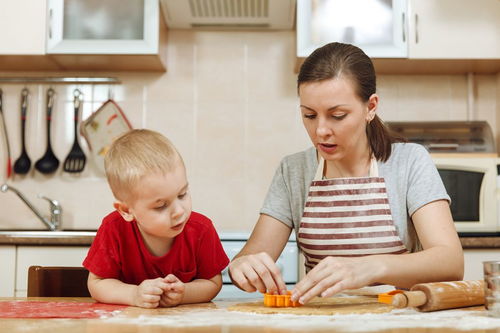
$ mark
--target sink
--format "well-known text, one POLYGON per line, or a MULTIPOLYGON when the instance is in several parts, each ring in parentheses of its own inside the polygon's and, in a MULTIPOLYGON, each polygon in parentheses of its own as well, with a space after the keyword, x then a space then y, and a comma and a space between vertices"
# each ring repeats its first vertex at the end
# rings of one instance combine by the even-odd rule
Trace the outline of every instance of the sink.
POLYGON ((29 238, 44 238, 46 237, 51 238, 74 237, 94 237, 97 231, 81 230, 62 230, 58 231, 42 230, 0 230, 0 236, 16 237, 29 238))

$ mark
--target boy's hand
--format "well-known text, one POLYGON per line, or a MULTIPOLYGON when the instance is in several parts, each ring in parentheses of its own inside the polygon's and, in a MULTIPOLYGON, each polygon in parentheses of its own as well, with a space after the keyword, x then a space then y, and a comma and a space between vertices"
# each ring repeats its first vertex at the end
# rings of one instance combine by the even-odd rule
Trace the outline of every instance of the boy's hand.
POLYGON ((161 296, 168 288, 168 284, 161 278, 145 280, 140 284, 137 287, 135 295, 133 297, 133 303, 132 305, 145 308, 156 308, 160 304, 161 296))
POLYGON ((162 307, 172 307, 177 305, 181 303, 183 299, 184 295, 185 287, 184 283, 178 279, 175 275, 169 274, 162 280, 168 285, 161 297, 159 304, 162 307))

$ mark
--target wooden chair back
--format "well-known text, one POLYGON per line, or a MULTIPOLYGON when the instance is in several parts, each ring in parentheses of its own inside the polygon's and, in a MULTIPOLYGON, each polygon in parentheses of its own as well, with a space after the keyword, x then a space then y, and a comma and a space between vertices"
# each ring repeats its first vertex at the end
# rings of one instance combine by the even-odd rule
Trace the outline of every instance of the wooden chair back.
POLYGON ((59 267, 37 266, 30 266, 28 273, 28 282, 27 297, 91 297, 87 287, 88 270, 83 267, 59 267))

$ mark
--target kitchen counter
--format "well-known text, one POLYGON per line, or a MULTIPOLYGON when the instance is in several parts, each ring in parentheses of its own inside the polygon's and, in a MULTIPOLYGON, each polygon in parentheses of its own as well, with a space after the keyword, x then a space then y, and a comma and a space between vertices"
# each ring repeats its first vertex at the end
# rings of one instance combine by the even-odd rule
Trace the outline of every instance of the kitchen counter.
MULTIPOLYGON (((69 230, 65 231, 47 231, 43 230, 35 231, 12 231, 4 230, 0 232, 0 245, 4 245, 8 244, 13 245, 90 245, 95 237, 95 231, 73 231, 69 230)), ((500 248, 500 236, 498 237, 460 237, 461 242, 464 249, 469 248, 500 248)))
POLYGON ((95 237, 96 231, 75 231, 71 230, 61 231, 35 230, 37 231, 10 231, 4 230, 0 232, 0 245, 86 245, 90 245, 95 237))
MULTIPOLYGON (((0 319, 0 332, 48 332, 52 333, 65 332, 79 333, 84 332, 104 332, 108 333, 119 332, 229 332, 240 333, 261 331, 272 332, 358 332, 362 331, 399 333, 428 332, 500 332, 500 318, 489 317, 483 307, 479 307, 423 313, 408 309, 399 309, 389 313, 379 314, 355 314, 327 316, 263 315, 228 311, 226 307, 242 301, 226 301, 222 300, 209 303, 186 305, 171 308, 145 309, 128 307, 114 316, 95 319, 0 319)), ((94 302, 88 298, 0 298, 0 301, 25 300, 33 300, 65 302, 94 302)))
POLYGON ((465 237, 461 236, 460 239, 463 249, 482 248, 499 248, 500 250, 500 237, 465 237))

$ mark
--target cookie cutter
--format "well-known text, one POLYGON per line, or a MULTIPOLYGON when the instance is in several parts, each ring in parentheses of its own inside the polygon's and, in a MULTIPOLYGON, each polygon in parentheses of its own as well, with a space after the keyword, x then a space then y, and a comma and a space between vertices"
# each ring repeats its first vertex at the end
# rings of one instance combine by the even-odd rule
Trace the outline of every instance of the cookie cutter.
POLYGON ((292 301, 291 298, 291 291, 287 291, 287 294, 283 295, 277 295, 265 293, 264 296, 264 305, 267 307, 298 307, 302 305, 297 301, 292 301))
POLYGON ((378 302, 380 303, 389 304, 393 304, 393 301, 394 295, 398 294, 403 293, 403 290, 393 290, 391 291, 386 293, 378 294, 378 302))

